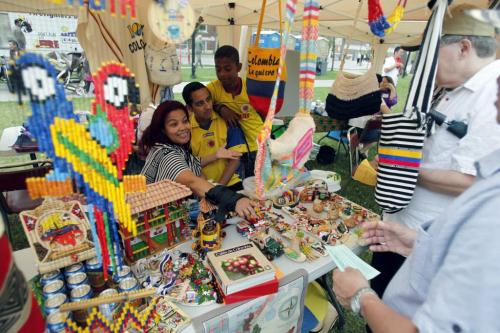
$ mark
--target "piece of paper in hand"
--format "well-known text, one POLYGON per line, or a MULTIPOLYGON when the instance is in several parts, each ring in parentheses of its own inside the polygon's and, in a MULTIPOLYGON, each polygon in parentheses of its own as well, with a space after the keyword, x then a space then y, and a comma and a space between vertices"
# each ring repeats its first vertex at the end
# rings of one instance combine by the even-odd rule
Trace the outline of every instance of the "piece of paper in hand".
POLYGON ((342 245, 331 246, 327 245, 325 247, 330 256, 340 271, 344 271, 346 267, 350 267, 358 269, 363 275, 369 281, 381 273, 375 269, 361 259, 355 254, 346 246, 342 244, 342 245))

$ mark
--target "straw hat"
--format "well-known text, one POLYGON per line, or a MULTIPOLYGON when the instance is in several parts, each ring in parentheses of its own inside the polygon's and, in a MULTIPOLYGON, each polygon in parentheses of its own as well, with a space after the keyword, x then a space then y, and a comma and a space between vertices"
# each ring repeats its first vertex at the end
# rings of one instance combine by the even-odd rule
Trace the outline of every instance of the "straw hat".
POLYGON ((478 8, 471 5, 464 4, 452 8, 449 13, 445 15, 442 32, 443 35, 460 35, 493 37, 495 33, 493 26, 489 24, 471 17, 468 13, 472 10, 478 10, 478 8))
POLYGON ((493 25, 495 27, 500 29, 500 11, 499 9, 495 10, 486 10, 476 9, 472 9, 466 11, 467 14, 477 20, 483 22, 493 25))

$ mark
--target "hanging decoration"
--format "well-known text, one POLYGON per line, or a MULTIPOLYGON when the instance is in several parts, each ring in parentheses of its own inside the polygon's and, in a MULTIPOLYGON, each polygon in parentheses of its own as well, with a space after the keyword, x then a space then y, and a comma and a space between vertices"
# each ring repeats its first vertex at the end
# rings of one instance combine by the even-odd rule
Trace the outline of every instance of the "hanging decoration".
MULTIPOLYGON (((122 173, 134 139, 134 130, 128 107, 130 101, 138 101, 138 91, 133 76, 124 65, 112 62, 101 67, 93 76, 95 87, 95 99, 92 104, 92 113, 87 124, 78 123, 73 110, 73 104, 67 100, 63 84, 56 81, 56 68, 41 56, 27 52, 17 60, 17 66, 30 99, 32 114, 27 121, 28 128, 39 143, 39 148, 53 161, 54 169, 45 178, 31 178, 27 180, 28 191, 33 199, 53 195, 59 196, 72 194, 73 190, 72 181, 86 195, 91 230, 96 247, 97 257, 102 261, 105 278, 107 278, 107 267, 111 265, 115 271, 116 265, 121 266, 121 258, 119 249, 118 220, 130 233, 137 234, 137 228, 131 217, 130 207, 125 201, 126 190, 122 173)), ((145 180, 143 176, 131 176, 127 183, 137 191, 145 191, 145 180)))
POLYGON ((385 37, 385 29, 389 29, 390 25, 383 13, 382 6, 381 8, 380 0, 368 0, 368 18, 370 29, 375 36, 381 37, 385 37))
POLYGON ((385 30, 385 34, 389 34, 395 30, 404 15, 407 0, 398 0, 396 7, 394 9, 391 14, 387 17, 387 21, 390 25, 390 27, 386 29, 385 30))
POLYGON ((270 140, 271 127, 274 116, 282 65, 285 60, 287 39, 295 14, 296 1, 290 0, 287 4, 287 19, 285 23, 285 33, 282 44, 280 64, 280 68, 268 114, 264 123, 263 130, 257 139, 259 147, 256 162, 256 193, 259 198, 264 198, 264 193, 273 189, 282 188, 303 173, 302 167, 307 160, 312 149, 313 134, 315 127, 314 121, 310 114, 311 103, 314 93, 314 81, 316 73, 316 43, 318 36, 319 3, 315 1, 305 1, 304 6, 299 79, 299 110, 290 123, 286 132, 276 140, 270 140))
POLYGON ((88 5, 91 10, 101 11, 108 10, 112 14, 117 14, 118 9, 122 16, 127 16, 127 8, 132 18, 136 18, 136 9, 135 0, 92 0, 88 1, 82 0, 49 0, 53 3, 59 5, 68 4, 66 5, 72 6, 76 4, 80 6, 88 5))
MULTIPOLYGON (((248 49, 247 73, 246 82, 248 98, 250 103, 254 108, 263 118, 266 117, 270 105, 274 87, 277 77, 280 64, 280 58, 281 48, 274 48, 260 47, 259 44, 266 5, 266 0, 262 0, 260 16, 254 43, 248 49)), ((275 113, 279 113, 284 101, 284 96, 286 76, 286 66, 283 65, 280 78, 275 113)), ((281 44, 285 43, 282 31, 282 1, 278 0, 279 18, 280 27, 279 36, 281 44)))
POLYGON ((152 0, 148 9, 148 20, 150 24, 152 33, 160 40, 170 44, 178 44, 183 42, 191 37, 193 32, 196 27, 196 20, 194 11, 187 0, 152 0))

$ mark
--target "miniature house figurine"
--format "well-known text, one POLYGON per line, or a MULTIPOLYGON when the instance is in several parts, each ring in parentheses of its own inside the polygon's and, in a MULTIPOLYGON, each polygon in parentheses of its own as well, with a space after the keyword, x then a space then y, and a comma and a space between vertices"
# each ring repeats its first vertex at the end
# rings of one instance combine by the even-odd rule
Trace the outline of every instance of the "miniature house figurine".
POLYGON ((225 237, 225 231, 222 230, 221 223, 217 223, 214 218, 217 207, 203 198, 200 202, 200 212, 197 219, 197 228, 193 232, 194 237, 199 239, 193 243, 193 250, 200 252, 206 252, 214 250, 218 250, 221 246, 223 237, 225 237))
POLYGON ((33 210, 29 211, 24 211, 20 213, 20 219, 31 247, 35 251, 39 264, 39 272, 42 274, 85 260, 93 258, 96 254, 88 220, 79 201, 74 201, 64 202, 60 200, 50 199, 46 199, 40 206, 33 210))
POLYGON ((137 223, 137 236, 133 236, 124 228, 120 224, 120 232, 127 259, 132 262, 165 249, 173 247, 189 239, 191 235, 188 224, 189 218, 189 211, 187 205, 187 198, 192 194, 191 190, 187 187, 169 180, 165 180, 147 185, 146 191, 142 193, 132 193, 127 195, 127 203, 131 206, 132 219, 137 223))

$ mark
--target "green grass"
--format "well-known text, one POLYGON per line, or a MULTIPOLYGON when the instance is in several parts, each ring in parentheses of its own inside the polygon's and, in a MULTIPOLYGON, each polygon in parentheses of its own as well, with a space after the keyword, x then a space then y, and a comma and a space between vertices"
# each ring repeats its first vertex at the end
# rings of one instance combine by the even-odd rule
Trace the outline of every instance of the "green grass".
POLYGON ((216 79, 215 68, 214 66, 205 66, 202 68, 197 67, 196 70, 195 74, 195 78, 192 78, 191 73, 191 67, 182 67, 181 70, 181 75, 183 82, 197 81, 204 82, 211 81, 216 79))

